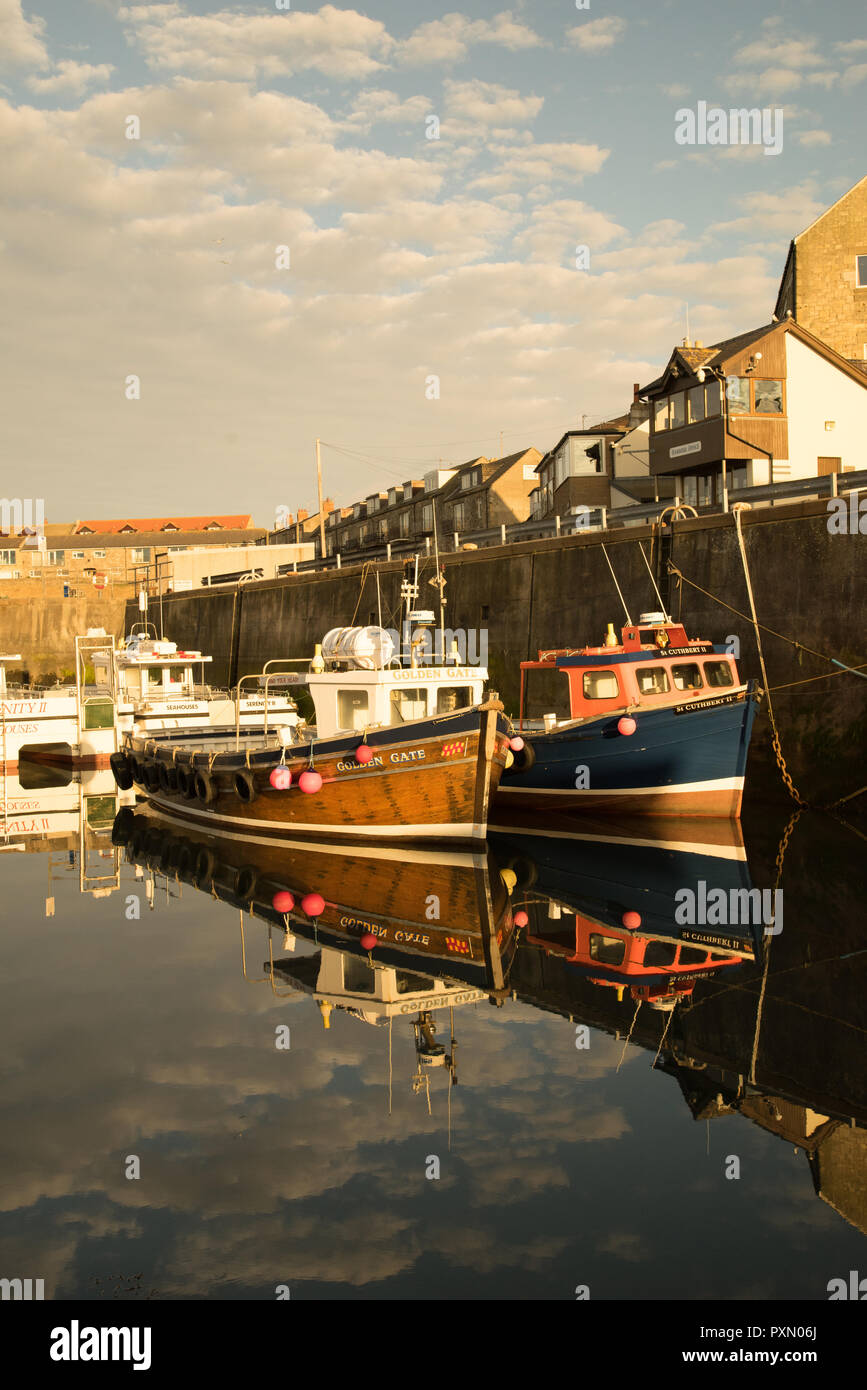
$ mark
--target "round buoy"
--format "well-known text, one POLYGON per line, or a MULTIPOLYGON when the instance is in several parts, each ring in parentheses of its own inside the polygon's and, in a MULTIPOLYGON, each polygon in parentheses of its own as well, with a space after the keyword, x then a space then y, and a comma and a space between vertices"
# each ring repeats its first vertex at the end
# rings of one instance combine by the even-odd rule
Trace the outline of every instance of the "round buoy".
POLYGON ((371 950, 377 945, 377 938, 372 932, 367 932, 362 935, 360 939, 362 948, 367 951, 371 950))
POLYGON ((618 720, 617 727, 618 731, 621 735, 628 736, 635 733, 637 726, 636 721, 630 716, 623 716, 618 720))
POLYGON ((517 876, 513 870, 508 868, 501 870, 501 878, 505 885, 508 893, 511 895, 517 883, 517 876))
POLYGON ((276 911, 284 915, 292 912, 295 904, 295 900, 293 894, 287 890, 280 890, 272 897, 272 905, 276 911))
POLYGON ((291 786, 292 780, 292 775, 290 769, 283 764, 279 764, 272 769, 269 779, 270 784, 274 789, 282 791, 287 789, 291 786))
POLYGON ((325 902, 320 894, 313 892, 305 895, 301 902, 301 906, 305 914, 309 917, 317 917, 323 913, 325 906, 325 902))
POLYGON ((635 930, 641 926, 641 916, 636 910, 629 910, 623 913, 621 920, 624 927, 631 930, 635 930))
POLYGON ((513 752, 520 752, 524 747, 524 742, 523 738, 519 736, 516 736, 510 739, 509 746, 513 752))
POLYGON ((298 785, 302 793, 312 794, 317 792, 321 789, 323 782, 321 775, 313 769, 307 768, 300 776, 298 780, 298 785))
POLYGON ((361 745, 356 749, 355 756, 357 762, 361 764, 367 764, 372 761, 374 754, 372 748, 366 743, 361 745))
POLYGON ((520 910, 514 914, 514 922, 516 926, 523 927, 527 925, 529 921, 528 915, 524 910, 520 910))

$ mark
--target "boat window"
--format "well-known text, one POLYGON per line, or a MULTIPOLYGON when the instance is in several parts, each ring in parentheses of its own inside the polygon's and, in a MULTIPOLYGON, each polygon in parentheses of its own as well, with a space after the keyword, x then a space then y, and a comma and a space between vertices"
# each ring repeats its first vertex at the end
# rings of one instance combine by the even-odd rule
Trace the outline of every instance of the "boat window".
POLYGON ((583 692, 586 699, 609 699, 619 696, 619 687, 616 673, 612 670, 594 670, 585 672, 583 678, 583 692))
POLYGON ((701 688, 703 684, 701 672, 697 663, 684 663, 672 665, 672 676, 675 688, 679 690, 688 690, 701 688))
POLYGON ((437 715, 448 714, 455 710, 467 707, 473 703, 471 687, 467 686, 459 687, 442 687, 438 689, 436 711, 437 715))
POLYGON ((735 683, 731 665, 728 661, 721 660, 719 661, 708 661, 703 663, 706 682, 711 687, 731 687, 735 683))
POLYGON ((406 722, 427 717, 427 691, 423 688, 399 688, 391 691, 391 725, 399 725, 406 722))
POLYGON ((679 961, 680 965, 696 965, 705 963, 709 955, 706 950, 688 946, 681 946, 680 950, 679 961))
POLYGON ((609 965, 618 965, 622 963, 625 955, 625 943, 620 938, 611 938, 591 932, 589 939, 589 952, 591 959, 609 965))
POLYGON ((669 690, 669 683, 665 668, 661 666, 637 669, 635 674, 639 690, 642 694, 663 694, 669 690))
POLYGON ((644 965, 650 967, 661 967, 668 966, 674 963, 677 947, 669 942, 650 940, 647 944, 644 956, 644 965))
POLYGON ((377 973, 369 968, 368 962, 347 954, 343 958, 343 984, 346 991, 355 994, 374 994, 377 981, 377 973))
POLYGON ((398 994, 415 993, 425 990, 433 990, 436 982, 430 977, 406 971, 398 970, 395 974, 395 983, 398 994))
POLYGON ((366 690, 338 690, 338 729, 363 729, 368 722, 369 706, 369 695, 366 690))
POLYGON ((151 666, 146 668, 147 672, 148 686, 153 687, 163 686, 163 673, 161 668, 151 666))

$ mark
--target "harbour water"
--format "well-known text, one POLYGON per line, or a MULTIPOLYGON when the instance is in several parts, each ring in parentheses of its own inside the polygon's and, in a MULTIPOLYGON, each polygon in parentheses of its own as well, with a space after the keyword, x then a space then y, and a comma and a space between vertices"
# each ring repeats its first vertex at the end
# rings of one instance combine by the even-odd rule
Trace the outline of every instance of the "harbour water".
MULTIPOLYGON (((657 1007, 617 972, 618 919, 633 901, 661 960, 666 957, 653 899, 680 882, 676 819, 665 849, 625 836, 619 845, 508 837, 468 873, 493 879, 528 916, 515 940, 498 942, 506 982, 492 1003, 487 954, 447 960, 341 942, 315 920, 304 930, 268 908, 244 911, 218 871, 178 870, 166 840, 113 846, 114 795, 86 812, 84 867, 75 835, 21 830, 0 858, 3 1051, 0 1060, 0 1276, 43 1279, 46 1299, 567 1299, 726 1299, 826 1299, 828 1282, 865 1266, 867 1223, 867 950, 863 938, 863 827, 808 810, 793 824, 788 803, 762 800, 754 778, 744 814, 745 854, 713 851, 691 868, 705 879, 783 891, 777 921, 720 929, 726 965, 675 977, 675 1007, 657 1007), (596 925, 595 965, 575 958, 579 921, 596 925)), ((329 861, 324 882, 313 850, 294 869, 364 922, 384 920, 383 883, 388 880, 392 916, 412 923, 400 886, 414 870, 399 851, 361 878, 329 861)), ((446 896, 438 907, 442 926, 473 933, 446 896)), ((446 881, 431 858, 431 884, 446 881)))

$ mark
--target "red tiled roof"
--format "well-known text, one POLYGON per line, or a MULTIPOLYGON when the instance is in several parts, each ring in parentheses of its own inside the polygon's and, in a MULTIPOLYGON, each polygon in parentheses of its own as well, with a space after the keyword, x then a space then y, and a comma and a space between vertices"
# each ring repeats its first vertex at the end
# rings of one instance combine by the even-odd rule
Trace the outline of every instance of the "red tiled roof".
POLYGON ((209 528, 225 530, 243 530, 252 526, 252 516, 248 514, 183 516, 148 518, 126 518, 107 520, 80 520, 75 523, 73 534, 88 532, 105 535, 115 535, 125 531, 155 533, 168 529, 182 531, 203 531, 209 528))

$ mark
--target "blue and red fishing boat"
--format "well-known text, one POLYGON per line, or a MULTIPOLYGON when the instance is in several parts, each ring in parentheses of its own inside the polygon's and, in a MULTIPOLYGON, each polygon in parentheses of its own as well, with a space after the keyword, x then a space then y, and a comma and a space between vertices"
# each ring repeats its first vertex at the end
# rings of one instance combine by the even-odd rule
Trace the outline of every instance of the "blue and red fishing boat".
POLYGON ((538 660, 521 662, 519 733, 512 742, 514 760, 503 774, 497 794, 500 803, 543 809, 737 818, 740 814, 748 749, 757 703, 755 683, 741 681, 733 654, 724 646, 688 637, 684 625, 658 612, 641 614, 638 623, 624 626, 619 643, 611 623, 603 645, 538 651, 538 660), (541 722, 524 720, 525 680, 534 671, 561 672, 568 683, 569 714, 563 720, 548 714, 541 722))

